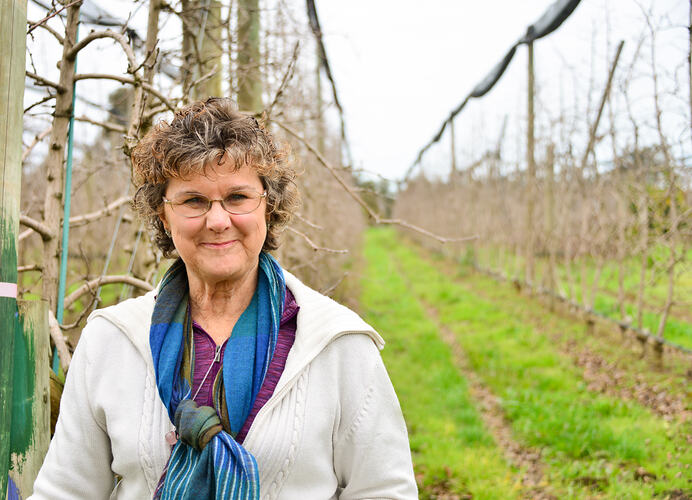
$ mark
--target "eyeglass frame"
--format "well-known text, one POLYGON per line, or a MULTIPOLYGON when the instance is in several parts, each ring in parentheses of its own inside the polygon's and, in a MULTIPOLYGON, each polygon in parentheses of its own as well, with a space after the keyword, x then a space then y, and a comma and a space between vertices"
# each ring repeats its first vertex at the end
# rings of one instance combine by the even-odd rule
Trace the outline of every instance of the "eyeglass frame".
MULTIPOLYGON (((197 218, 206 215, 211 209, 214 202, 218 201, 220 204, 223 210, 232 215, 245 215, 253 212, 259 208, 262 199, 267 197, 267 191, 265 190, 260 194, 253 190, 253 192, 259 194, 258 199, 258 205, 250 211, 237 213, 229 211, 224 204, 224 199, 210 199, 203 195, 197 195, 200 197, 206 198, 208 202, 207 208, 205 211, 198 215, 189 216, 177 213, 182 217, 187 218, 197 218)), ((179 203, 168 199, 164 196, 162 196, 163 202, 171 205, 171 209, 176 213, 173 207, 175 205, 182 205, 182 202, 179 203)))

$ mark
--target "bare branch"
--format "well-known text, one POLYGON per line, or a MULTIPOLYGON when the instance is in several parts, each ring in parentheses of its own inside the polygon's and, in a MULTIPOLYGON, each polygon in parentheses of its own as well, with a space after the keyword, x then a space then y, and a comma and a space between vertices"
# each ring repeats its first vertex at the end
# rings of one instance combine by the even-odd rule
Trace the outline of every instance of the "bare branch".
MULTIPOLYGON (((59 12, 53 14, 46 17, 40 21, 34 22, 27 20, 27 22, 30 26, 27 32, 29 34, 37 27, 41 27, 53 35, 61 45, 64 44, 64 38, 55 30, 47 24, 45 22, 59 12)), ((63 8, 69 7, 71 5, 65 5, 63 8)))
POLYGON ((33 141, 30 145, 25 148, 22 154, 22 163, 24 163, 30 154, 34 147, 46 137, 51 133, 52 127, 48 127, 47 129, 36 135, 33 141))
POLYGON ((133 199, 128 196, 123 196, 112 202, 102 209, 86 214, 69 218, 70 227, 78 227, 89 223, 102 217, 110 215, 121 206, 129 202, 133 199))
POLYGON ((55 237, 51 230, 45 224, 30 217, 25 215, 20 215, 20 224, 32 229, 41 235, 43 241, 48 241, 55 237))
POLYGON ((79 51, 95 40, 105 38, 110 38, 116 41, 124 51, 128 61, 128 72, 134 72, 137 66, 134 53, 127 40, 123 34, 115 32, 111 30, 106 30, 102 31, 96 31, 91 33, 73 46, 71 50, 64 55, 66 59, 71 60, 75 58, 79 51))
POLYGON ((17 272, 19 273, 23 272, 36 271, 42 271, 42 266, 35 264, 31 264, 33 265, 19 266, 18 265, 17 272))
POLYGON ((323 227, 316 224, 308 220, 301 215, 297 213, 293 215, 301 221, 313 229, 321 230, 325 229, 323 227))
POLYGON ((313 251, 317 252, 318 251, 322 251, 330 253, 335 253, 344 254, 349 252, 345 249, 333 249, 320 246, 316 244, 305 234, 297 230, 292 227, 288 226, 287 229, 292 232, 300 236, 312 247, 313 251))
POLYGON ((21 242, 32 234, 36 233, 35 232, 34 230, 30 228, 20 233, 18 237, 18 241, 21 242))
MULTIPOLYGON (((127 84, 136 85, 137 81, 133 78, 124 76, 107 74, 101 74, 92 73, 88 74, 77 74, 74 78, 75 81, 87 79, 108 79, 118 81, 127 84)), ((160 100, 170 110, 175 112, 175 106, 164 96, 152 86, 144 82, 140 82, 143 88, 160 100)))
POLYGON ((79 326, 83 319, 89 315, 97 301, 97 297, 93 293, 89 304, 85 307, 84 307, 79 316, 75 321, 69 324, 61 324, 60 326, 61 330, 70 330, 79 326))
MULTIPOLYGON (((72 217, 69 219, 70 227, 78 227, 87 224, 105 216, 111 215, 116 209, 125 204, 130 202, 132 198, 125 196, 115 200, 100 210, 86 214, 72 217)), ((54 237, 46 225, 25 215, 20 215, 20 223, 30 228, 29 230, 22 232, 19 236, 19 241, 25 239, 34 231, 40 234, 43 240, 46 241, 54 237)))
POLYGON ((349 272, 345 272, 336 282, 327 288, 325 289, 320 291, 321 294, 328 296, 338 287, 349 274, 349 272))
POLYGON ((199 78, 193 81, 189 86, 189 87, 188 91, 207 80, 214 76, 217 72, 217 67, 216 65, 212 67, 210 71, 203 75, 199 78))
POLYGON ((103 128, 109 131, 121 133, 126 133, 127 131, 125 127, 121 125, 109 122, 100 122, 89 118, 85 116, 81 116, 74 119, 81 122, 89 123, 103 128))
POLYGON ((34 80, 40 85, 51 87, 56 89, 57 92, 62 94, 67 90, 57 83, 53 82, 34 73, 26 70, 25 74, 34 80))
POLYGON ((98 286, 117 283, 125 283, 144 290, 149 291, 153 289, 153 286, 147 282, 132 276, 124 275, 107 275, 96 278, 87 282, 70 294, 64 299, 64 307, 67 308, 87 293, 93 293, 98 286))
POLYGON ((169 108, 165 105, 161 105, 159 106, 150 108, 147 112, 143 114, 143 121, 145 122, 150 120, 156 115, 163 112, 167 111, 169 108))
POLYGON ((60 360, 63 371, 66 373, 71 362, 71 355, 64 336, 57 320, 53 312, 49 310, 49 323, 50 335, 56 347, 60 360))
POLYGON ((49 94, 51 93, 49 91, 48 95, 39 100, 39 101, 35 102, 24 109, 23 113, 25 114, 29 111, 35 107, 40 105, 57 97, 53 94, 49 94))
POLYGON ((265 111, 267 116, 270 116, 274 107, 279 101, 287 85, 293 76, 300 48, 300 43, 298 40, 294 46, 291 59, 283 76, 274 98, 269 106, 265 111))

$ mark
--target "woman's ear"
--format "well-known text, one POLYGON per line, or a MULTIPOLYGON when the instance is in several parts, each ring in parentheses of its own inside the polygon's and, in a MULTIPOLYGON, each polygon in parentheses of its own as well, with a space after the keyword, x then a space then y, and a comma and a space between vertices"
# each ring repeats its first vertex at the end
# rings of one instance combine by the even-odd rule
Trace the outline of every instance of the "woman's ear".
POLYGON ((165 230, 168 232, 170 231, 170 228, 166 218, 165 213, 162 207, 158 214, 158 216, 162 223, 165 230))

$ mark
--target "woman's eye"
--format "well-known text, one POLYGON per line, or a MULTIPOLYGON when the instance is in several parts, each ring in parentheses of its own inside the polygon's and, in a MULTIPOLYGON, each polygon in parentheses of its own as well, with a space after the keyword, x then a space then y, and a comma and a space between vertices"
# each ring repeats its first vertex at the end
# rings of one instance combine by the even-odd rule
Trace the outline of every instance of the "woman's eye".
POLYGON ((249 197, 246 193, 238 192, 236 193, 232 193, 228 195, 225 199, 225 202, 228 203, 234 204, 241 203, 247 200, 249 197))
POLYGON ((202 197, 192 197, 185 199, 180 203, 182 204, 189 207, 202 207, 206 206, 208 202, 206 198, 202 197))

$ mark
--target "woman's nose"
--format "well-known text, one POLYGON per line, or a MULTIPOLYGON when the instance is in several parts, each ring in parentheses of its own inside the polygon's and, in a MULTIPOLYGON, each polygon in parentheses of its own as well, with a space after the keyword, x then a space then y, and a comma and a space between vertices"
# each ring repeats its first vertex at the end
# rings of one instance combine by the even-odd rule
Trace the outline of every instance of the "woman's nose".
POLYGON ((216 200, 212 202, 211 207, 207 213, 205 214, 207 227, 211 230, 217 232, 221 232, 227 229, 231 224, 231 219, 230 215, 223 207, 220 201, 216 200))

